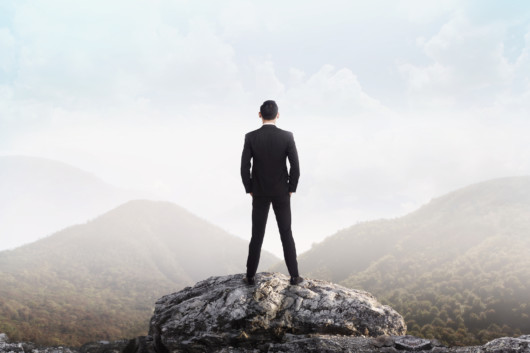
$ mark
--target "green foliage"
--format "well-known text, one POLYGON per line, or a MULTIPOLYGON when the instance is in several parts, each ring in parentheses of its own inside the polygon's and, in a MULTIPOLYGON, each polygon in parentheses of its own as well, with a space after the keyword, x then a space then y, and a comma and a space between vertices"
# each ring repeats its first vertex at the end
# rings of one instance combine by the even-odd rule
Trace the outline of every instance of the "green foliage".
POLYGON ((134 274, 129 273, 131 269, 118 261, 113 267, 110 261, 106 263, 107 268, 104 272, 90 273, 82 264, 86 259, 75 253, 66 253, 60 258, 52 259, 36 254, 28 254, 33 251, 26 249, 25 254, 35 261, 23 264, 17 254, 11 254, 10 259, 2 258, 0 277, 0 330, 16 341, 31 341, 41 344, 78 346, 89 341, 118 339, 138 336, 147 332, 147 325, 156 299, 162 295, 182 287, 184 283, 173 282, 156 274, 150 279, 150 267, 134 266, 134 274))
POLYGON ((530 177, 515 177, 494 180, 473 185, 436 199, 415 212, 397 219, 368 222, 353 226, 330 237, 299 258, 300 269, 310 276, 335 281, 352 288, 360 288, 371 292, 382 302, 391 306, 405 317, 409 334, 429 338, 436 338, 448 345, 469 345, 482 344, 494 338, 530 333, 530 304, 530 258, 528 254, 530 247, 530 177))
MULTIPOLYGON (((10 251, 0 252, 0 330, 16 341, 31 341, 41 344, 78 346, 90 341, 130 338, 147 333, 149 320, 153 311, 155 301, 163 295, 176 291, 208 276, 239 272, 244 268, 248 247, 248 243, 225 232, 175 205, 166 202, 132 201, 113 210, 86 224, 69 228, 29 245, 10 251)), ((265 252, 261 255, 263 265, 267 266, 278 259, 265 252)))
MULTIPOLYGON (((527 303, 530 291, 530 282, 520 280, 528 277, 530 272, 530 260, 522 254, 530 245, 530 241, 525 240, 518 244, 514 244, 513 257, 504 257, 501 252, 491 252, 483 251, 465 255, 467 261, 453 261, 445 264, 443 269, 437 269, 438 265, 424 259, 421 263, 425 270, 413 279, 406 275, 402 270, 414 266, 415 259, 386 258, 384 268, 393 267, 393 271, 381 271, 376 267, 353 276, 342 283, 351 287, 360 288, 370 291, 384 303, 390 305, 405 317, 409 334, 427 338, 434 337, 449 345, 471 345, 482 344, 494 338, 505 336, 514 336, 530 332, 530 307, 527 303), (491 267, 492 262, 497 267, 491 267), (457 271, 463 268, 467 271, 457 271), (377 276, 371 275, 377 271, 377 276)), ((502 246, 503 239, 496 244, 490 242, 491 250, 502 246)))

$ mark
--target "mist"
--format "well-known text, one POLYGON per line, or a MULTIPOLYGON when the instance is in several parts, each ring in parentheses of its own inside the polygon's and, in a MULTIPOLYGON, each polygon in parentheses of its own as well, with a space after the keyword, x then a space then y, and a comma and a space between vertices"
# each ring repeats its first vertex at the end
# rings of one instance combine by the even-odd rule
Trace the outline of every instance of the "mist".
MULTIPOLYGON (((274 98, 280 106, 279 127, 294 132, 301 163, 300 187, 293 199, 293 231, 301 253, 336 231, 361 221, 407 214, 437 196, 472 183, 497 177, 529 174, 530 152, 525 132, 528 128, 529 10, 523 2, 506 8, 495 2, 446 2, 442 6, 413 1, 364 3, 333 1, 325 6, 314 4, 297 11, 298 6, 282 4, 269 20, 262 19, 269 5, 234 1, 224 4, 192 5, 184 2, 82 3, 75 6, 57 2, 3 2, 0 35, 0 154, 42 157, 63 162, 87 172, 113 186, 178 204, 244 239, 250 239, 250 196, 245 194, 238 172, 244 133, 260 127, 257 111, 262 100, 274 98)), ((51 230, 41 232, 17 232, 15 242, 3 233, 0 250, 26 243, 48 234, 51 230)), ((268 226, 264 247, 281 257, 281 245, 274 222, 268 226)), ((105 211, 100 209, 84 216, 89 219, 105 211)), ((82 201, 69 207, 84 207, 82 201)))
MULTIPOLYGON (((0 334, 5 330, 12 338, 50 344, 79 345, 87 341, 144 334, 156 298, 212 275, 244 272, 251 231, 252 197, 245 192, 239 172, 245 133, 260 128, 259 106, 270 98, 279 104, 278 128, 293 132, 300 161, 300 180, 291 200, 293 234, 303 275, 370 291, 404 315, 411 334, 437 338, 450 345, 481 344, 496 337, 529 333, 527 301, 530 281, 527 273, 530 155, 530 4, 523 1, 382 1, 251 2, 242 0, 189 2, 185 0, 93 1, 1 1, 0 5, 0 334), (50 305, 41 310, 41 299, 50 305)), ((284 271, 282 247, 274 213, 270 210, 259 271, 284 271)))

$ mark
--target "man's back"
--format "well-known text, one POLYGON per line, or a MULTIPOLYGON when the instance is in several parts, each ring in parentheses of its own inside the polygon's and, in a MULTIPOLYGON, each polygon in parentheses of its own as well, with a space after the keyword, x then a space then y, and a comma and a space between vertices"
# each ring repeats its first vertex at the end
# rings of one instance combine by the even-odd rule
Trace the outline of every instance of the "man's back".
POLYGON ((245 135, 245 140, 241 164, 241 174, 244 186, 247 193, 251 192, 255 196, 273 196, 284 195, 290 192, 295 192, 300 174, 298 156, 293 135, 291 132, 279 128, 273 124, 265 124, 260 128, 250 132, 245 135), (288 173, 286 162, 288 158, 290 166, 290 172, 288 173), (252 160, 252 172, 250 172, 251 166, 251 158, 252 160))
POLYGON ((275 124, 279 116, 277 104, 273 101, 269 100, 264 102, 260 108, 259 116, 263 123, 262 127, 246 134, 241 161, 241 176, 246 192, 252 195, 252 236, 249 245, 249 254, 247 260, 247 271, 246 282, 250 285, 255 283, 254 277, 258 267, 261 249, 271 202, 275 213, 284 252, 284 256, 287 268, 291 276, 290 284, 298 284, 303 280, 299 276, 295 243, 292 235, 291 224, 291 212, 290 205, 291 193, 296 192, 298 181, 300 174, 298 156, 293 133, 277 128, 275 124), (286 158, 290 164, 290 171, 287 173, 286 158))

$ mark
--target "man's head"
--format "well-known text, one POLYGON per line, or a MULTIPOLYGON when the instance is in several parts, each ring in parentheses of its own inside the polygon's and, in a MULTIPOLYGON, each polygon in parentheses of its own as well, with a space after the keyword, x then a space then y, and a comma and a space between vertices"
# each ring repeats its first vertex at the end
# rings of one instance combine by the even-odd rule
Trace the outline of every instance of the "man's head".
POLYGON ((271 100, 267 100, 261 105, 260 109, 260 113, 259 115, 262 119, 271 121, 277 118, 279 114, 278 113, 278 107, 275 101, 271 100))

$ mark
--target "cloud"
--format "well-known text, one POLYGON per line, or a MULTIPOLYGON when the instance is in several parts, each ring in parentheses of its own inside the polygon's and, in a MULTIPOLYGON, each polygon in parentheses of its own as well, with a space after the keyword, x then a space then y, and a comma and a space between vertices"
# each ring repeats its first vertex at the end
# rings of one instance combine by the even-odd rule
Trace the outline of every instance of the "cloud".
MULTIPOLYGON (((16 59, 14 51, 15 39, 12 34, 9 28, 0 28, 0 73, 1 73, 0 77, 3 77, 6 82, 9 76, 14 68, 16 59)), ((0 82, 1 83, 6 83, 4 82, 0 82)))
POLYGON ((227 2, 226 6, 221 9, 219 16, 219 22, 222 28, 222 33, 225 38, 236 38, 240 36, 247 36, 257 31, 262 24, 262 21, 257 13, 256 4, 251 2, 240 0, 231 0, 227 2))
MULTIPOLYGON (((13 104, 19 107, 35 100, 53 107, 99 113, 106 109, 128 106, 139 100, 158 110, 172 111, 183 106, 189 107, 205 102, 218 103, 246 95, 238 78, 238 68, 234 61, 234 50, 216 32, 210 23, 198 17, 188 18, 185 23, 172 23, 164 18, 164 2, 155 7, 151 1, 128 2, 119 1, 103 6, 90 6, 88 2, 76 4, 60 1, 38 1, 17 4, 12 35, 4 28, 0 33, 0 45, 3 49, 9 46, 0 59, 0 67, 8 67, 13 76, 8 85, 14 91, 13 104), (18 57, 17 63, 13 63, 13 57, 18 57)), ((16 110, 14 114, 22 117, 22 112, 16 110)))
POLYGON ((472 24, 466 16, 461 12, 454 15, 448 22, 443 25, 437 34, 427 40, 419 39, 418 44, 432 63, 422 66, 409 63, 400 65, 400 69, 408 81, 411 104, 441 106, 449 107, 456 106, 461 108, 480 105, 494 101, 495 97, 508 88, 516 75, 516 67, 505 57, 503 40, 506 29, 503 25, 498 23, 478 25, 472 24))
POLYGON ((285 113, 306 119, 326 117, 341 118, 358 118, 362 115, 368 116, 391 114, 390 110, 374 98, 368 95, 363 89, 356 75, 348 68, 337 69, 333 65, 325 64, 312 74, 308 74, 296 67, 290 67, 288 79, 281 81, 276 73, 274 64, 270 59, 262 62, 255 62, 254 67, 256 80, 254 90, 256 97, 268 97, 275 98, 282 106, 280 110, 285 113))
POLYGON ((462 5, 462 1, 454 0, 449 0, 438 2, 428 2, 420 0, 403 0, 393 4, 395 8, 396 13, 410 21, 421 24, 426 24, 431 23, 438 18, 454 11, 458 8, 458 5, 462 5))
POLYGON ((352 116, 360 112, 373 112, 384 109, 382 104, 364 92, 355 74, 348 68, 337 69, 331 65, 325 64, 320 70, 298 84, 293 85, 286 93, 285 99, 293 103, 293 109, 306 112, 310 115, 352 116))
POLYGON ((254 62, 254 71, 255 75, 253 91, 256 97, 263 97, 262 100, 268 99, 269 96, 272 100, 275 97, 280 97, 284 94, 285 90, 285 86, 279 79, 276 75, 273 62, 269 60, 261 61, 254 62))

